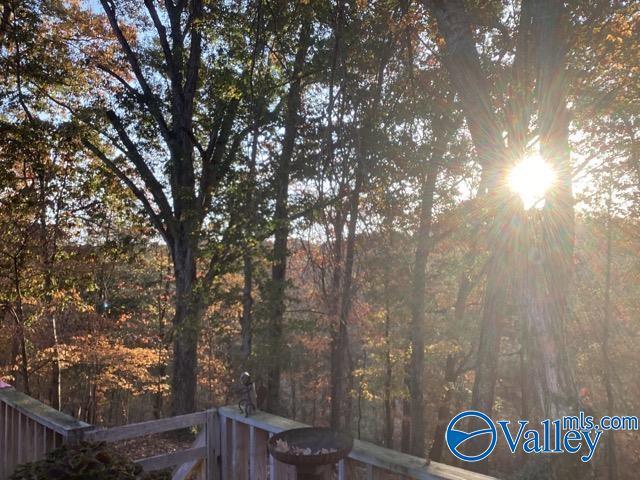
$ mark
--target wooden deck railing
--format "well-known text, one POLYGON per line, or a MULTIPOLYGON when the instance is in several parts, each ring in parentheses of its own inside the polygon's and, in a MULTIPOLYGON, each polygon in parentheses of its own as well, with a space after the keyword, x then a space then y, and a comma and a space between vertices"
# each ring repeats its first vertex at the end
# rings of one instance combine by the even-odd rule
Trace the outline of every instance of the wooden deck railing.
MULTIPOLYGON (((17 465, 42 458, 47 452, 64 443, 82 440, 115 442, 185 428, 200 426, 200 431, 193 445, 183 450, 136 460, 146 471, 174 467, 173 480, 184 480, 191 478, 203 480, 295 480, 295 472, 292 467, 280 463, 268 454, 267 443, 270 436, 283 430, 307 426, 296 421, 259 411, 247 418, 235 407, 224 407, 186 415, 110 428, 96 428, 51 408, 12 388, 0 388, 0 480, 7 480, 17 465)), ((351 455, 337 466, 337 480, 488 480, 492 478, 462 469, 434 462, 427 465, 424 459, 381 447, 367 442, 356 440, 351 455)))
POLYGON ((38 460, 63 443, 76 441, 85 429, 92 428, 89 424, 76 420, 72 417, 50 407, 11 387, 0 388, 0 480, 7 480, 18 464, 38 460))
MULTIPOLYGON (((271 457, 267 451, 267 441, 270 436, 286 429, 303 427, 307 425, 285 418, 259 411, 246 419, 237 407, 223 407, 218 410, 220 419, 221 457, 221 480, 288 480, 295 479, 294 470, 271 457)), ((490 477, 440 463, 432 462, 427 465, 425 459, 378 446, 368 442, 355 440, 353 449, 349 457, 338 465, 337 472, 338 480, 399 480, 403 479, 430 480, 496 480, 490 477)))
POLYGON ((115 442, 185 428, 201 426, 199 434, 191 448, 183 450, 135 460, 147 471, 176 467, 174 476, 175 480, 185 480, 187 474, 196 476, 193 478, 217 480, 220 478, 218 465, 219 449, 214 448, 219 437, 218 416, 215 409, 186 415, 110 428, 97 428, 56 410, 11 387, 0 388, 0 480, 7 480, 19 464, 40 460, 50 451, 65 443, 73 443, 81 440, 115 442))
MULTIPOLYGON (((212 441, 218 436, 218 416, 215 408, 206 411, 116 427, 89 430, 82 433, 82 440, 96 442, 114 442, 128 440, 149 435, 193 427, 201 426, 200 431, 193 445, 187 449, 134 460, 143 467, 145 471, 163 470, 172 467, 176 467, 176 473, 185 470, 184 466, 190 466, 187 470, 190 474, 195 473, 201 478, 218 479, 213 473, 217 469, 219 452, 215 447, 216 442, 212 441)), ((182 478, 182 475, 174 475, 174 479, 182 478)))

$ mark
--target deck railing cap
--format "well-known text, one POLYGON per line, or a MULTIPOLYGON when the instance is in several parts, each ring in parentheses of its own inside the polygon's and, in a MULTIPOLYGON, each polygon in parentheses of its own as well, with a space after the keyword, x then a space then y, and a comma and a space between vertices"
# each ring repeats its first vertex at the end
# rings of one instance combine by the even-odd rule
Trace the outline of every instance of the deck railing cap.
POLYGON ((80 421, 65 413, 57 410, 9 386, 0 389, 0 401, 15 409, 36 422, 66 437, 75 431, 87 429, 91 426, 87 423, 80 421))

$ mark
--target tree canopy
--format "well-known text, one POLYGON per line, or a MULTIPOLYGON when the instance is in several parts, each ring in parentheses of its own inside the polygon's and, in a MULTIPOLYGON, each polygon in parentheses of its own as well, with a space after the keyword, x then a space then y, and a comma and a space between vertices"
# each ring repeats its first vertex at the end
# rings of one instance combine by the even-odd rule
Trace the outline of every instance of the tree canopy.
MULTIPOLYGON (((469 408, 511 419, 557 418, 582 410, 599 415, 632 414, 639 408, 635 367, 640 355, 633 339, 638 333, 638 235, 640 207, 638 2, 629 1, 473 0, 374 1, 186 0, 4 0, 0 10, 0 375, 31 395, 93 423, 116 424, 234 402, 239 373, 248 369, 256 380, 260 408, 310 423, 321 423, 414 455, 455 464, 444 445, 444 429, 456 412, 469 408)), ((585 471, 565 460, 516 457, 504 450, 469 468, 507 478, 581 478, 585 471)), ((634 479, 638 434, 607 434, 590 468, 597 478, 634 479)))

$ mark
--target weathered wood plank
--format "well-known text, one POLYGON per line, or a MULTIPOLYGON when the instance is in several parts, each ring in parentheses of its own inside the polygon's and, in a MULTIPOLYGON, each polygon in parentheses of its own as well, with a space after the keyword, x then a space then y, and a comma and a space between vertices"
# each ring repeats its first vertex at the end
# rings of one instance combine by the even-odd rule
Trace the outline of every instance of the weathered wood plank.
POLYGON ((141 459, 134 461, 138 464, 146 471, 151 471, 160 470, 192 461, 206 459, 206 447, 193 447, 188 449, 141 459))
POLYGON ((255 451, 256 471, 257 473, 256 480, 268 480, 269 460, 270 456, 268 452, 268 446, 269 432, 262 430, 256 430, 256 446, 255 451))
POLYGON ((238 475, 238 450, 239 450, 237 442, 238 442, 237 426, 237 422, 234 420, 232 420, 231 425, 231 472, 232 478, 236 479, 238 475))
POLYGON ((249 461, 248 457, 249 443, 249 436, 248 425, 235 421, 233 423, 233 466, 234 480, 248 480, 249 461))
POLYGON ((255 463, 256 451, 256 436, 255 434, 256 430, 254 426, 249 426, 249 480, 255 480, 256 474, 256 467, 255 463))
POLYGON ((19 413, 18 412, 17 433, 17 437, 16 441, 17 449, 17 463, 18 465, 23 463, 23 459, 25 450, 23 442, 23 436, 24 430, 23 423, 25 416, 19 413))
POLYGON ((222 479, 225 480, 230 478, 230 463, 231 437, 231 430, 229 426, 230 421, 224 417, 220 417, 221 441, 221 461, 222 479))
POLYGON ((346 480, 347 476, 346 469, 346 463, 344 459, 339 462, 338 463, 338 480, 346 480))
POLYGON ((150 421, 103 429, 96 429, 83 432, 83 439, 89 441, 101 441, 112 442, 139 437, 204 424, 206 421, 206 412, 197 412, 194 413, 150 421))
POLYGON ((220 463, 219 465, 220 450, 219 446, 220 440, 220 432, 219 417, 216 410, 207 410, 206 433, 207 458, 206 471, 206 480, 220 480, 220 463))
POLYGON ((267 480, 269 468, 269 456, 267 446, 269 436, 269 432, 250 426, 250 480, 267 480))
POLYGON ((427 464, 425 459, 389 449, 367 442, 356 440, 352 451, 349 457, 355 460, 386 470, 408 476, 417 480, 433 480, 437 479, 456 480, 488 480, 494 478, 485 475, 435 462, 427 464))
POLYGON ((7 446, 8 446, 8 456, 7 463, 9 472, 13 472, 16 465, 16 460, 18 453, 17 434, 18 420, 20 413, 16 408, 12 408, 10 412, 11 417, 10 422, 9 438, 7 446))
POLYGON ((89 424, 82 422, 39 401, 27 395, 12 388, 2 388, 0 391, 0 402, 8 405, 33 420, 53 430, 66 437, 69 432, 81 428, 88 428, 89 424))
MULTIPOLYGON (((275 467, 276 460, 273 456, 269 455, 269 479, 275 479, 276 472, 275 467)), ((268 433, 268 439, 270 439, 273 435, 273 433, 269 432, 268 433)))
POLYGON ((6 459, 5 461, 6 443, 5 437, 6 423, 6 405, 0 403, 0 479, 4 479, 7 475, 5 471, 5 467, 6 459))
POLYGON ((48 430, 46 426, 42 426, 43 431, 42 432, 42 450, 45 455, 48 451, 48 433, 47 435, 48 430))
MULTIPOLYGON (((189 462, 186 462, 177 467, 173 473, 172 480, 186 480, 199 468, 200 468, 203 461, 200 459, 196 460, 193 460, 189 462)), ((206 447, 206 443, 207 439, 205 429, 198 434, 191 448, 202 447, 206 447)))
POLYGON ((220 415, 230 419, 239 421, 244 424, 251 425, 271 433, 278 433, 287 429, 304 427, 308 425, 289 419, 261 411, 258 411, 247 417, 240 411, 238 407, 232 406, 230 407, 222 407, 218 409, 220 415))

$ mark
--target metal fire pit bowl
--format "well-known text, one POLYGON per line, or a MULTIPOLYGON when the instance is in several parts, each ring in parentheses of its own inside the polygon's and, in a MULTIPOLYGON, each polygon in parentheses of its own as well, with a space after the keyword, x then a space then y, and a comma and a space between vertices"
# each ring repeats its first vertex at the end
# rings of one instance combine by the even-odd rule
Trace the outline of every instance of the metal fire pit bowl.
POLYGON ((268 448, 271 455, 279 461, 297 467, 298 480, 311 480, 328 478, 330 470, 328 466, 333 465, 347 456, 353 447, 353 438, 345 434, 342 434, 328 428, 309 427, 293 429, 284 431, 271 437, 268 443, 268 448), (285 441, 291 447, 296 447, 302 449, 310 449, 313 454, 307 455, 275 450, 277 440, 285 441), (337 450, 330 453, 313 453, 322 449, 337 450))

